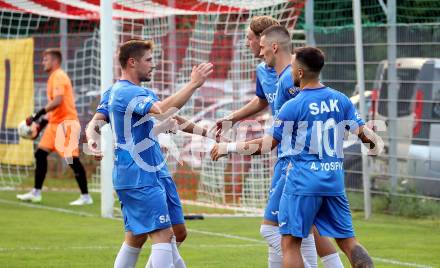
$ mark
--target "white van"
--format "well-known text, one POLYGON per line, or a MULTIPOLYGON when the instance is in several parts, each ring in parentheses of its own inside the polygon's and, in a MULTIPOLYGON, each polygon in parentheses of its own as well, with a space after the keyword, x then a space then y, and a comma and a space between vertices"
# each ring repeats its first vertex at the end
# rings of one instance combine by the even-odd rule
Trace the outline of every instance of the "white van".
MULTIPOLYGON (((410 185, 418 192, 425 195, 440 197, 440 59, 426 58, 397 58, 396 65, 398 81, 397 90, 397 131, 397 153, 399 164, 398 174, 409 175, 415 178, 410 185)), ((388 126, 390 120, 388 110, 389 99, 387 77, 388 61, 382 61, 377 69, 374 87, 372 91, 372 106, 370 119, 383 120, 388 126)), ((379 132, 385 143, 385 152, 388 153, 389 139, 389 130, 384 132, 379 132)))

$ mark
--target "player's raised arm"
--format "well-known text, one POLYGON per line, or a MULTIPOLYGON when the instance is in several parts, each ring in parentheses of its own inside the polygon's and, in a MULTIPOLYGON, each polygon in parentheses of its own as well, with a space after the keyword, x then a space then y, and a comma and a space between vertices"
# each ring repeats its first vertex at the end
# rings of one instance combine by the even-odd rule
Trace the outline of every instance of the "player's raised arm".
POLYGON ((174 94, 166 98, 162 101, 158 101, 153 104, 149 112, 149 113, 154 114, 161 114, 166 112, 172 109, 180 109, 189 99, 196 90, 204 84, 207 78, 213 71, 213 67, 212 63, 203 63, 193 67, 191 75, 191 80, 181 89, 174 94))

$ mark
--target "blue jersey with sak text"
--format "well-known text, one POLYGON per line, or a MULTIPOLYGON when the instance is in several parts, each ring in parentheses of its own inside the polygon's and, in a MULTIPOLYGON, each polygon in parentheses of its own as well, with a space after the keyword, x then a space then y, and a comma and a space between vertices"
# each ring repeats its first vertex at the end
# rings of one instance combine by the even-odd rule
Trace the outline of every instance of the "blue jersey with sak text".
POLYGON ((360 126, 364 124, 351 101, 343 94, 333 89, 326 87, 314 89, 304 89, 294 98, 285 103, 279 112, 274 122, 272 137, 281 143, 283 152, 287 152, 293 164, 288 176, 284 191, 291 194, 302 195, 335 196, 344 194, 343 143, 345 130, 355 131, 360 126))
MULTIPOLYGON (((108 92, 108 100, 107 109, 115 142, 115 165, 113 175, 113 182, 115 190, 138 188, 156 185, 159 178, 170 176, 167 168, 165 159, 161 151, 157 139, 152 132, 154 121, 148 114, 152 106, 158 99, 156 95, 152 90, 138 86, 126 80, 118 80, 108 92)), ((105 112, 105 103, 96 112, 105 112)), ((104 93, 103 100, 106 95, 104 93)))

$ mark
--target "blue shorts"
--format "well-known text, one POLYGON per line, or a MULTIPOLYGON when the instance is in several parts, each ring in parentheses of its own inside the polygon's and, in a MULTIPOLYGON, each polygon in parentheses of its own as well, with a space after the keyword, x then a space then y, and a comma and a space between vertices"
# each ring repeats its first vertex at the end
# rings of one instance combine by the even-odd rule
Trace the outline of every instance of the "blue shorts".
POLYGON ((278 222, 279 207, 280 201, 283 191, 286 179, 287 171, 288 166, 290 162, 287 158, 282 158, 277 160, 274 167, 274 172, 273 177, 271 183, 271 188, 269 192, 268 197, 267 203, 264 214, 264 219, 274 222, 278 222))
POLYGON ((135 235, 150 233, 156 230, 165 229, 171 227, 171 223, 167 205, 166 195, 164 189, 159 185, 155 186, 149 186, 140 188, 121 190, 116 190, 121 205, 121 209, 124 219, 125 231, 131 231, 135 235))
POLYGON ((336 238, 349 238, 355 236, 352 223, 352 219, 348 201, 345 195, 335 196, 305 196, 283 193, 280 204, 279 221, 280 233, 283 235, 290 235, 296 237, 300 237, 304 238, 308 236, 314 224, 321 236, 326 236, 336 238))
POLYGON ((182 205, 180 200, 174 180, 170 177, 159 178, 159 183, 163 188, 165 192, 168 210, 170 217, 171 223, 172 225, 179 224, 184 224, 184 217, 182 205))

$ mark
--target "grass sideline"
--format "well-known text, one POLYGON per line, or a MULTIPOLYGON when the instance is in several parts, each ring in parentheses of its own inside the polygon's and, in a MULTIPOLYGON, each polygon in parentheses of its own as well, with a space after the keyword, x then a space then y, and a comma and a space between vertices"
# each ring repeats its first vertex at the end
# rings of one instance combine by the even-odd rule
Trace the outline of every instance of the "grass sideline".
MULTIPOLYGON (((21 204, 15 200, 16 191, 0 191, 0 223, 2 227, 0 233, 0 267, 111 267, 123 238, 122 224, 120 220, 103 219, 99 217, 99 196, 94 194, 95 204, 87 207, 69 207, 68 202, 76 198, 78 193, 44 192, 44 204, 31 207, 21 204), (86 215, 80 215, 50 210, 46 208, 63 209, 86 215)), ((412 219, 376 214, 368 221, 363 220, 361 213, 354 213, 355 228, 359 239, 366 247, 375 259, 377 267, 440 267, 440 255, 435 253, 440 251, 440 221, 427 219, 412 219)), ((189 267, 266 267, 266 246, 258 234, 260 218, 208 218, 202 221, 186 221, 190 234, 180 250, 189 267)), ((150 245, 148 241, 136 267, 144 267, 148 257, 150 245)), ((348 261, 343 257, 346 266, 348 261)))

